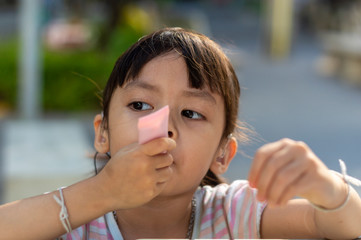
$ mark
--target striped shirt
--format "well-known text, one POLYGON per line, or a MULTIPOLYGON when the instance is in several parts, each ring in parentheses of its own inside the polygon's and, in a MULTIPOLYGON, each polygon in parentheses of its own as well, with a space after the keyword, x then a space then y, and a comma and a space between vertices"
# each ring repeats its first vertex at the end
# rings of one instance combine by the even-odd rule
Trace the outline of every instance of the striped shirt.
MULTIPOLYGON (((245 238, 251 239, 260 238, 260 222, 262 213, 266 205, 265 203, 261 203, 256 200, 256 190, 250 188, 247 181, 242 180, 238 180, 230 184, 221 184, 215 187, 206 186, 198 189, 195 193, 196 205, 196 212, 192 238, 218 239, 222 238, 226 239, 245 238)), ((86 224, 59 238, 66 240, 95 239, 123 240, 123 239, 112 213, 111 212, 86 224)))

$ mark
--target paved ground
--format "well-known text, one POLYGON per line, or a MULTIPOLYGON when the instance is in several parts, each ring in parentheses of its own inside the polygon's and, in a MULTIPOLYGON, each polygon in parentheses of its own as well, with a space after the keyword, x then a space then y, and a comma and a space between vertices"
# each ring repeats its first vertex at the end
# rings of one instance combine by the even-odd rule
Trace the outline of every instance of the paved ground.
MULTIPOLYGON (((326 79, 319 76, 314 69, 314 62, 322 52, 317 40, 309 36, 298 35, 295 39, 291 56, 288 60, 279 62, 272 62, 264 58, 263 35, 260 19, 248 15, 231 8, 224 9, 220 7, 216 9, 207 9, 206 16, 209 21, 209 30, 213 38, 217 40, 230 50, 229 54, 234 61, 243 89, 241 101, 240 119, 244 120, 254 128, 258 136, 248 145, 239 147, 246 155, 239 154, 233 162, 226 176, 230 180, 247 177, 247 173, 253 154, 258 147, 265 143, 287 137, 304 141, 309 144, 316 154, 332 169, 339 170, 337 159, 341 158, 347 162, 349 174, 361 179, 361 90, 354 88, 335 79, 326 79)), ((7 140, 3 138, 5 130, 0 121, 0 155, 3 147, 7 140)), ((0 165, 0 182, 2 177, 1 171, 4 167, 0 165)), ((86 121, 87 125, 92 121, 86 121)))

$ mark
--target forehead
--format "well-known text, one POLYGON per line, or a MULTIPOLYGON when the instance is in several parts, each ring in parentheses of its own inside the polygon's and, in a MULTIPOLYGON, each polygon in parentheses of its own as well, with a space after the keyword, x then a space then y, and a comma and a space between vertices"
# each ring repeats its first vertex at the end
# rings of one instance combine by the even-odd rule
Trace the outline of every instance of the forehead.
POLYGON ((154 58, 143 66, 138 75, 132 79, 131 79, 124 85, 124 89, 130 89, 136 87, 144 88, 142 89, 154 90, 154 86, 159 85, 175 85, 178 87, 190 89, 195 92, 208 92, 214 94, 218 94, 211 91, 210 87, 206 84, 204 84, 200 87, 194 87, 193 79, 191 79, 187 64, 183 56, 175 51, 173 51, 166 54, 161 55, 154 58))
MULTIPOLYGON (((175 51, 171 51, 171 52, 164 54, 163 54, 152 59, 147 63, 140 69, 139 75, 143 74, 146 72, 148 74, 161 74, 168 73, 166 74, 172 73, 180 75, 185 78, 189 79, 188 74, 189 76, 188 71, 187 65, 184 58, 178 53, 175 51)), ((173 76, 177 78, 177 75, 173 76)))
POLYGON ((187 68, 184 58, 177 53, 173 52, 168 54, 157 57, 146 64, 142 69, 137 77, 127 82, 123 87, 123 91, 131 95, 134 90, 146 91, 161 96, 165 90, 168 94, 172 94, 191 99, 196 99, 200 101, 206 101, 212 104, 222 103, 222 97, 217 93, 212 92, 206 84, 201 88, 196 88, 192 87, 187 68))
POLYGON ((172 50, 172 51, 162 54, 153 58, 142 66, 137 70, 129 75, 126 80, 122 87, 127 88, 127 86, 133 85, 132 82, 140 81, 145 81, 152 80, 145 75, 154 76, 159 76, 163 74, 167 74, 171 76, 172 79, 178 79, 182 78, 182 83, 186 85, 186 87, 196 89, 209 91, 216 94, 219 94, 219 91, 212 91, 212 88, 210 86, 210 82, 215 80, 210 80, 205 78, 205 74, 201 72, 205 70, 198 63, 196 68, 194 65, 191 66, 184 56, 176 50, 172 50))

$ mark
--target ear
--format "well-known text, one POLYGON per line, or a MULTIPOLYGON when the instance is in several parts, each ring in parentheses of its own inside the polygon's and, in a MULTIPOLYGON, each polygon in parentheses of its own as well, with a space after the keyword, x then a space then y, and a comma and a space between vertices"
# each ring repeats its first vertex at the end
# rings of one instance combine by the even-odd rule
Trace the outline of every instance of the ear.
POLYGON ((95 134, 94 145, 95 149, 100 153, 105 153, 109 152, 109 139, 108 132, 103 128, 102 121, 103 121, 102 116, 101 114, 97 114, 94 119, 94 123, 93 121, 95 134))
POLYGON ((229 166, 229 165, 236 154, 238 145, 235 137, 232 136, 228 138, 226 143, 223 147, 219 149, 217 156, 213 161, 210 167, 210 170, 214 173, 218 175, 220 175, 224 174, 227 170, 229 166))

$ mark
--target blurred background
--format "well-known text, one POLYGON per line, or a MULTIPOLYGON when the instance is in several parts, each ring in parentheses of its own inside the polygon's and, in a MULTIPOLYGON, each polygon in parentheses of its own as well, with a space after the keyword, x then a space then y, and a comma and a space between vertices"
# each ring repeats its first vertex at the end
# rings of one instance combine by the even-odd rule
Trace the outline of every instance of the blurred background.
POLYGON ((246 178, 253 154, 263 144, 286 137, 306 142, 330 169, 339 171, 338 159, 342 158, 348 166, 348 174, 361 179, 361 1, 323 0, 193 0, 145 0, 141 1, 119 0, 102 1, 98 0, 0 0, 0 199, 2 203, 56 189, 93 175, 93 131, 92 121, 95 114, 100 112, 99 96, 118 56, 140 37, 162 27, 175 26, 189 28, 208 35, 222 46, 234 64, 242 87, 242 92, 239 117, 254 132, 250 136, 250 141, 239 145, 239 153, 225 176, 229 180, 246 178))

